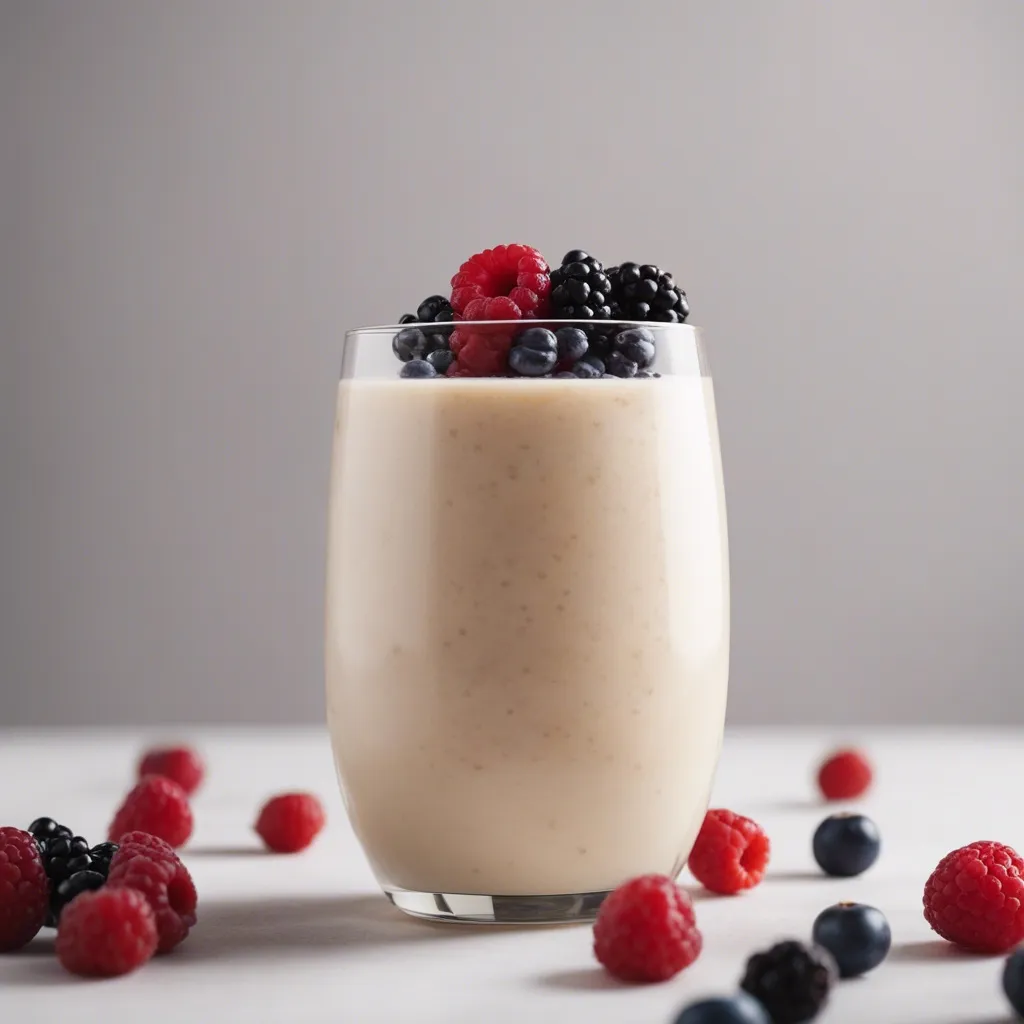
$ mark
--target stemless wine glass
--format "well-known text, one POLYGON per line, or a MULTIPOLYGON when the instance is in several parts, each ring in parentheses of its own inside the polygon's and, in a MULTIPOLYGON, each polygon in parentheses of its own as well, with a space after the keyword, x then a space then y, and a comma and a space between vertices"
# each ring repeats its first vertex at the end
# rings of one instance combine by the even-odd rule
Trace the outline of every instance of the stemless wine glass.
MULTIPOLYGON (((589 364, 564 377, 566 359, 544 378, 428 376, 451 361, 453 325, 406 325, 355 330, 346 335, 333 444, 326 601, 327 715, 341 788, 352 824, 386 896, 403 911, 422 917, 484 922, 553 922, 591 918, 610 889, 640 873, 679 874, 703 820, 723 733, 729 660, 729 578, 725 504, 713 387, 699 335, 689 324, 559 323, 458 324, 459 333, 503 351, 528 327, 586 333, 589 364)), ((513 362, 537 374, 547 366, 529 353, 513 362)))

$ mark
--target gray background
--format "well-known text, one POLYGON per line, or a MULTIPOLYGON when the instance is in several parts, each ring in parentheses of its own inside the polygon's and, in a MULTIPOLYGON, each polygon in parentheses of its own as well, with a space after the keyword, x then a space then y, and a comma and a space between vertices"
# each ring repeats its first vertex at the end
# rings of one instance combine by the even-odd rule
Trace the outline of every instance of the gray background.
POLYGON ((658 261, 684 282, 709 342, 719 395, 733 554, 734 663, 731 711, 734 722, 1023 721, 1024 534, 1022 281, 1024 277, 1024 6, 1021 2, 543 2, 349 3, 210 0, 0 0, 0 722, 17 723, 317 720, 321 714, 322 569, 332 403, 343 327, 391 320, 445 282, 464 256, 499 241, 528 241, 555 258, 578 244, 605 258, 658 261))

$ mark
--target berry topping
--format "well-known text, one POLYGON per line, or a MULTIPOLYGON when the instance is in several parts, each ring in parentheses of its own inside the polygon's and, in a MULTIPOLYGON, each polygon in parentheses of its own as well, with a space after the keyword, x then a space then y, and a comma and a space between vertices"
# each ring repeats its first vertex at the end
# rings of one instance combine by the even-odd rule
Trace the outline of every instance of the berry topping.
POLYGON ((622 352, 615 350, 607 355, 604 360, 606 372, 609 376, 625 378, 632 377, 636 375, 638 368, 637 364, 625 356, 622 352))
POLYGON ((0 832, 0 952, 10 952, 27 944, 43 926, 48 912, 50 888, 37 840, 31 833, 12 827, 1 827, 0 832))
POLYGON ((824 819, 817 828, 813 836, 812 849, 815 860, 826 874, 838 877, 850 877, 861 874, 873 865, 879 856, 881 844, 880 833, 872 819, 860 814, 837 814, 824 819))
POLYGON ((835 960, 842 979, 864 974, 881 964, 888 954, 891 944, 891 930, 885 915, 874 907, 858 903, 844 902, 825 909, 815 920, 812 932, 813 941, 830 952, 835 960))
POLYGON ((551 272, 551 307, 554 315, 561 319, 589 320, 594 319, 608 319, 611 315, 609 300, 611 283, 604 271, 603 264, 582 250, 573 250, 565 255, 560 266, 551 272))
POLYGON ((656 350, 654 333, 647 328, 639 327, 622 330, 613 338, 613 343, 616 350, 642 370, 651 366, 654 361, 656 350))
POLYGON ((685 294, 676 284, 671 274, 662 272, 657 266, 628 262, 609 269, 607 273, 611 283, 611 314, 613 318, 634 321, 654 321, 672 323, 683 323, 690 313, 685 294))
POLYGON ((451 335, 451 349, 456 357, 447 370, 448 376, 477 377, 500 376, 506 374, 508 354, 512 341, 512 330, 490 325, 477 325, 472 329, 460 327, 451 335))
POLYGON ((130 888, 138 890, 145 896, 155 916, 158 936, 157 952, 164 953, 170 951, 185 938, 196 921, 197 894, 191 876, 174 851, 142 840, 139 833, 132 833, 123 844, 112 860, 107 885, 103 891, 116 888, 130 888))
POLYGON ((532 327, 523 331, 516 337, 508 355, 509 366, 514 372, 524 376, 542 376, 550 372, 555 365, 558 357, 558 341, 554 333, 542 327, 532 327))
POLYGON ((868 789, 872 781, 873 774, 871 765, 860 751, 849 749, 836 751, 826 759, 820 767, 817 779, 819 787, 825 799, 832 801, 852 800, 862 796, 868 789))
POLYGON ((594 951, 599 962, 614 976, 624 981, 641 982, 663 981, 673 976, 696 960, 702 948, 702 939, 689 896, 666 876, 646 875, 628 881, 611 893, 603 903, 594 925, 594 951))
POLYGON ((1024 948, 1020 948, 1009 956, 1005 962, 1002 979, 1003 988, 1011 1006, 1020 1017, 1024 1019, 1024 948))
POLYGON ((745 992, 741 991, 732 996, 706 999, 686 1006, 675 1019, 674 1024, 773 1024, 762 1004, 745 992))
POLYGON ((56 940, 56 952, 61 963, 69 972, 85 976, 114 976, 126 974, 145 963, 151 958, 157 946, 157 927, 153 911, 143 894, 129 887, 82 894, 69 905, 62 916, 56 940))
POLYGON ((536 318, 545 314, 551 282, 546 261, 536 249, 520 244, 498 246, 474 255, 461 266, 459 271, 452 279, 451 305, 460 320, 496 320, 536 318))
POLYGON ((138 779, 148 775, 159 775, 170 779, 178 784, 189 796, 200 786, 205 773, 205 767, 202 759, 194 749, 184 746, 179 747, 160 748, 147 751, 141 759, 138 770, 138 779))
POLYGON ((770 841, 759 825, 752 820, 724 809, 713 809, 708 811, 688 861, 689 870, 703 886, 712 892, 729 895, 752 888, 761 882, 768 864, 770 853, 770 841))
POLYGON ((558 329, 555 333, 558 355, 558 364, 563 367, 569 367, 587 354, 589 347, 589 340, 586 332, 577 327, 566 326, 558 329))
POLYGON ((748 960, 740 987, 758 1000, 764 1007, 774 1024, 797 1024, 814 1019, 826 1004, 831 990, 839 972, 830 953, 820 947, 809 947, 795 940, 787 940, 776 944, 766 951, 757 953, 748 960))
POLYGON ((404 378, 433 378, 438 376, 438 371, 430 361, 418 358, 405 363, 399 375, 404 378))
POLYGON ((577 377, 583 379, 594 379, 599 378, 605 375, 605 365, 603 361, 596 356, 585 356, 574 365, 571 372, 577 377))
POLYGON ((1005 953, 1024 940, 1024 861, 1012 848, 996 842, 982 841, 951 851, 938 865, 927 881, 924 892, 924 916, 933 929, 942 937, 968 950, 990 954, 1005 953))
POLYGON ((271 798, 262 808, 254 829, 271 851, 281 853, 292 853, 300 851, 309 846, 322 829, 326 820, 322 805, 315 795, 307 793, 288 793, 271 798))
POLYGON ((145 776, 129 793, 115 815, 108 832, 109 841, 119 841, 125 833, 136 830, 146 832, 164 840, 173 847, 181 847, 192 834, 193 818, 186 793, 176 782, 159 775, 145 776))

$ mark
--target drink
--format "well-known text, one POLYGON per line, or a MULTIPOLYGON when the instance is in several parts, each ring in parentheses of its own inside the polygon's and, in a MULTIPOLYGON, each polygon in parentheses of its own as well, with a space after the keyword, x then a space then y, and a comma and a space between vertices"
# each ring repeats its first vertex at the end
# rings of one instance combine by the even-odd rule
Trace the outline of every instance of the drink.
POLYGON ((691 327, 661 327, 684 350, 687 372, 655 379, 345 379, 340 383, 334 442, 327 591, 326 654, 328 719, 348 813, 381 884, 397 904, 416 913, 484 919, 544 919, 584 915, 597 904, 586 900, 641 872, 676 873, 683 866, 704 815, 722 737, 728 676, 729 592, 725 511, 713 387, 699 368, 699 344, 691 327))

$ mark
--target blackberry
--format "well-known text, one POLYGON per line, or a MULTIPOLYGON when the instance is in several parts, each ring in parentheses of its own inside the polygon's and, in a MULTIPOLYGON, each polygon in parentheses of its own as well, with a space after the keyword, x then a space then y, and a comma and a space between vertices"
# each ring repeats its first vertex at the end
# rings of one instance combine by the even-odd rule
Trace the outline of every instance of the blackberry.
POLYGON ((830 953, 821 947, 809 946, 795 940, 787 940, 776 944, 766 951, 755 953, 747 962, 740 987, 760 1002, 771 1017, 773 1024, 800 1024, 816 1017, 826 1004, 838 974, 838 969, 830 953))
POLYGON ((112 858, 119 846, 115 843, 102 843, 90 849, 88 842, 83 837, 74 835, 70 829, 49 818, 38 818, 30 825, 28 831, 34 836, 39 846, 45 872, 50 882, 51 900, 46 922, 46 927, 56 927, 61 909, 82 891, 98 888, 105 882, 112 858))
POLYGON ((630 261, 609 269, 607 275, 611 284, 611 317, 623 320, 674 323, 684 323, 690 313, 685 292, 677 286, 671 273, 662 272, 656 265, 640 265, 630 261))
MULTIPOLYGON (((403 314, 399 319, 399 324, 405 328, 395 334, 392 343, 393 352, 401 361, 407 363, 415 359, 428 359, 433 352, 450 351, 450 336, 455 329, 454 312, 448 300, 440 295, 432 295, 420 303, 415 314, 403 314)), ((434 362, 435 367, 442 373, 448 368, 446 364, 443 370, 434 362)))
POLYGON ((557 319, 594 320, 608 320, 612 314, 609 298, 611 283, 602 263, 582 250, 577 249, 566 253, 560 266, 550 272, 551 285, 550 302, 553 314, 557 319))
POLYGON ((61 912, 72 900, 83 892, 96 890, 102 887, 106 882, 107 875, 94 870, 84 869, 75 872, 57 886, 56 890, 52 892, 49 913, 47 922, 50 927, 56 927, 59 922, 61 912))

